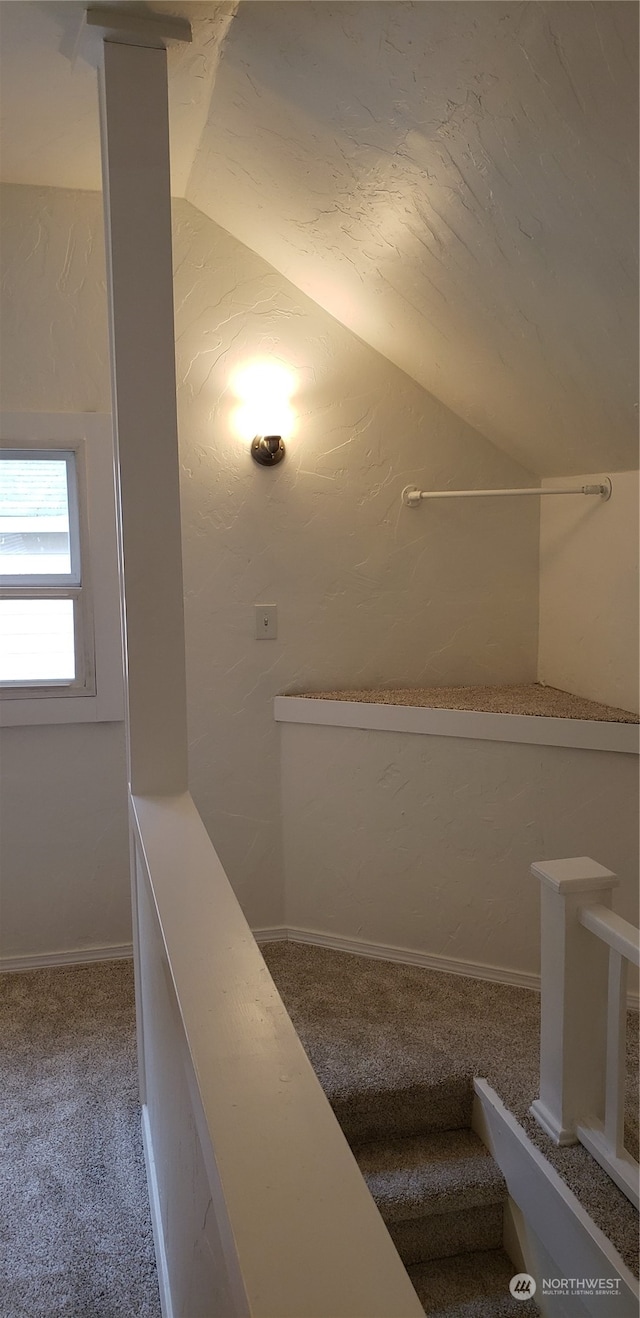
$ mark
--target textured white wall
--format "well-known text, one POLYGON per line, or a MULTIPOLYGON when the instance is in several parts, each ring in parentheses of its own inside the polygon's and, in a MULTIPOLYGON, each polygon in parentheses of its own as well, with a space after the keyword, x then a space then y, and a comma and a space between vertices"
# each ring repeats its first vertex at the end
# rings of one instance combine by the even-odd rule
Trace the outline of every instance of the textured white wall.
POLYGON ((105 272, 100 196, 59 189, 3 185, 1 190, 2 204, 0 215, 2 278, 2 316, 0 320, 0 360, 3 411, 110 411, 105 272))
MULTIPOLYGON (((538 507, 439 504, 410 512, 398 500, 404 484, 523 484, 529 475, 189 204, 178 201, 174 209, 179 417, 181 448, 192 793, 250 920, 259 925, 283 922, 278 734, 271 715, 276 691, 353 684, 532 680, 536 662, 538 507), (265 355, 285 363, 294 375, 296 425, 285 463, 272 471, 257 468, 233 432, 235 369, 265 355), (279 636, 274 643, 254 640, 254 602, 279 604, 279 636)), ((95 194, 9 186, 3 190, 5 297, 2 362, 6 408, 78 410, 109 407, 100 196, 95 194)), ((92 857, 79 848, 74 879, 52 861, 58 843, 57 820, 44 791, 27 801, 28 757, 46 745, 59 760, 61 780, 70 799, 81 798, 100 838, 102 789, 92 792, 106 758, 104 727, 77 729, 84 741, 69 746, 66 729, 14 730, 26 762, 22 779, 5 779, 2 806, 13 840, 5 854, 5 874, 15 867, 21 828, 34 832, 29 884, 43 898, 24 907, 17 886, 3 882, 6 921, 24 940, 11 951, 51 950, 49 913, 59 902, 71 916, 64 885, 82 885, 92 857), (40 912, 38 930, 24 922, 24 909, 40 912)), ((128 901, 125 854, 124 755, 111 761, 122 787, 119 866, 113 865, 110 917, 98 942, 122 941, 128 901)), ((67 925, 66 947, 87 936, 82 921, 67 925)))
POLYGON ((522 484, 530 477, 479 435, 184 200, 175 204, 176 306, 188 672, 193 795, 252 923, 272 923, 274 894, 281 880, 278 732, 272 716, 272 696, 281 691, 360 685, 534 680, 537 651, 537 504, 502 501, 497 505, 444 502, 410 511, 400 505, 400 491, 409 481, 426 486, 522 484), (235 371, 243 362, 271 356, 293 372, 295 425, 285 461, 274 470, 258 469, 233 432, 235 371), (254 640, 253 602, 279 605, 279 633, 276 642, 254 640))
MULTIPOLYGON (((3 729, 0 739, 0 952, 3 956, 32 955, 130 941, 131 933, 128 858, 124 725, 112 723, 3 729)), ((0 378, 3 406, 9 411, 110 411, 104 263, 100 197, 46 189, 2 187, 2 315, 0 319, 0 378)))
MULTIPOLYGON (((520 484, 528 477, 455 416, 309 301, 273 270, 184 201, 175 206, 176 300, 192 781, 195 798, 250 920, 259 926, 283 922, 278 732, 272 718, 272 697, 277 691, 353 684, 529 680, 535 676, 538 516, 536 504, 443 504, 401 510, 398 496, 404 484, 520 484), (274 356, 294 372, 296 424, 285 463, 273 471, 258 470, 233 432, 235 368, 257 357, 274 356), (279 637, 274 643, 253 640, 253 602, 279 604, 279 637)), ((129 930, 123 728, 107 726, 13 729, 4 735, 1 809, 3 826, 0 920, 5 953, 39 952, 127 939, 129 930)), ((98 195, 13 187, 3 189, 4 312, 1 323, 4 404, 13 409, 105 409, 109 406, 101 205, 98 195)), ((608 563, 613 562, 614 535, 632 535, 630 515, 621 516, 627 483, 617 480, 615 499, 605 507, 580 504, 579 516, 608 519, 608 563)), ((621 638, 630 594, 612 589, 611 579, 596 590, 599 601, 623 601, 611 625, 621 638)), ((570 515, 569 500, 548 501, 545 516, 570 515)), ((573 600, 579 570, 571 559, 565 579, 573 600)), ((604 553, 592 535, 578 555, 604 553)), ((336 807, 328 775, 327 818, 336 807)), ((611 690, 586 693, 627 703, 611 690)), ((589 850, 577 831, 571 846, 589 850)), ((578 690, 569 679, 545 677, 578 690)), ((528 839, 532 820, 521 824, 528 839)))
POLYGON ((10 957, 123 944, 131 941, 124 724, 108 723, 2 729, 1 735, 0 840, 0 955, 10 957))
POLYGON ((623 887, 614 896, 614 908, 637 925, 638 808, 638 758, 630 754, 282 723, 282 786, 287 922, 290 926, 533 974, 539 971, 539 884, 528 874, 532 861, 574 855, 590 855, 620 875, 623 887))
MULTIPOLYGON (((539 678, 545 683, 636 712, 639 708, 638 531, 639 527, 638 472, 614 474, 612 499, 605 503, 590 499, 550 498, 541 500, 539 678)), ((602 473, 579 476, 576 483, 595 483, 602 480, 602 473)))

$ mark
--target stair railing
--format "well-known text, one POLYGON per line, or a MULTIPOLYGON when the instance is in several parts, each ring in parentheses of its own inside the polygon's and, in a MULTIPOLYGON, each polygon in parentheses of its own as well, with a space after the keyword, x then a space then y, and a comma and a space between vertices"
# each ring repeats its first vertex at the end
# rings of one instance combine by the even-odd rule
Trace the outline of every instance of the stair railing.
POLYGON ((532 872, 541 882, 541 1004, 540 1095, 530 1109, 537 1122, 558 1145, 582 1143, 637 1208, 638 1202, 639 1165, 624 1147, 624 1113, 628 963, 640 965, 640 931, 611 910, 611 893, 620 882, 614 874, 587 857, 533 863, 532 872))

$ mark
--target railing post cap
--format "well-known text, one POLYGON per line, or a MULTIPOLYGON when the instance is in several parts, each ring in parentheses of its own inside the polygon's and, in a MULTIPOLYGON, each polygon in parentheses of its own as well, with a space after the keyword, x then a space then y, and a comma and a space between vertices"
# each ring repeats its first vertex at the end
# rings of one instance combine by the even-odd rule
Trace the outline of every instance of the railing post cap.
POLYGON ((619 885, 619 880, 615 874, 588 857, 575 857, 563 859, 536 862, 531 865, 531 873, 559 894, 567 894, 614 888, 619 885))

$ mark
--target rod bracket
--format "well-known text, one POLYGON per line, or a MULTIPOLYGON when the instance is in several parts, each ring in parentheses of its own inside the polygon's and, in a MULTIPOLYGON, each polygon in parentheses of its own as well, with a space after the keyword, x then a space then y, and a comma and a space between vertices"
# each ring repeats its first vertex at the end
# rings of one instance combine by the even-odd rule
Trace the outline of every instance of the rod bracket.
POLYGON ((607 501, 611 498, 612 490, 612 480, 607 476, 604 481, 600 483, 591 485, 585 485, 583 488, 583 493, 586 494, 600 495, 603 501, 607 501))
POLYGON ((402 490, 401 499, 403 504, 408 507, 417 507, 421 501, 421 493, 418 487, 412 485, 408 485, 402 490))

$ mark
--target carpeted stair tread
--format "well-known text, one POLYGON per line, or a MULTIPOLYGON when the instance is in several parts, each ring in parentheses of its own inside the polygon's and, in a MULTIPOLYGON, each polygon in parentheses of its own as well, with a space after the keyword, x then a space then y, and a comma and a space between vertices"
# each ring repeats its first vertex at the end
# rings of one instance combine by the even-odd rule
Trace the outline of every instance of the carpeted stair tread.
POLYGON ((405 1266, 424 1263, 432 1260, 501 1248, 503 1241, 503 1224, 504 1204, 498 1203, 480 1207, 388 1223, 388 1231, 405 1266))
POLYGON ((539 1312, 534 1300, 523 1301, 512 1297, 509 1291, 509 1282, 517 1270, 501 1248, 440 1259, 408 1268, 408 1273, 428 1318, 538 1318, 539 1312))
POLYGON ((362 978, 357 999, 363 994, 371 1010, 362 1012, 359 1000, 355 1011, 348 973, 355 958, 348 957, 339 977, 309 974, 305 952, 321 950, 273 944, 263 950, 306 1052, 350 1144, 389 1135, 406 1136, 434 1129, 453 1129, 470 1125, 473 1096, 473 1067, 458 1057, 453 1059, 444 1038, 436 1038, 430 1021, 424 1021, 416 1039, 416 1018, 399 1010, 395 984, 383 985, 375 962, 359 967, 362 978))
POLYGON ((471 1077, 465 1076, 432 1074, 419 1082, 414 1080, 403 1084, 401 1077, 379 1078, 376 1084, 357 1086, 357 1078, 351 1087, 335 1087, 320 1065, 311 1058, 338 1121, 351 1146, 390 1136, 403 1138, 430 1131, 446 1131, 469 1126, 472 1112, 473 1092, 471 1077))
POLYGON ((387 1224, 417 1218, 504 1203, 507 1194, 505 1181, 496 1163, 475 1133, 469 1129, 459 1129, 399 1139, 378 1140, 361 1145, 354 1150, 361 1171, 382 1216, 387 1224))
POLYGON ((376 1018, 371 1022, 351 1012, 347 1001, 339 1008, 323 1003, 326 1013, 320 1022, 307 1018, 288 1002, 287 1007, 310 1060, 344 1133, 352 1145, 388 1136, 404 1137, 432 1130, 446 1130, 470 1126, 473 1101, 473 1076, 470 1068, 452 1061, 448 1053, 425 1037, 421 1050, 404 1046, 403 1034, 396 1020, 376 1018))

